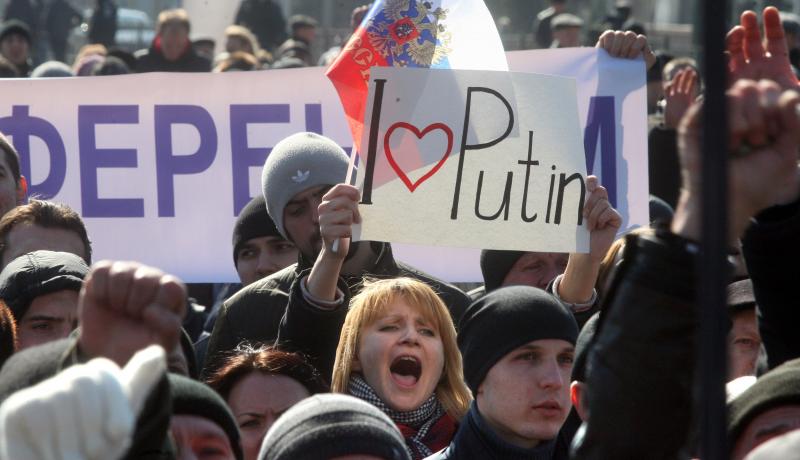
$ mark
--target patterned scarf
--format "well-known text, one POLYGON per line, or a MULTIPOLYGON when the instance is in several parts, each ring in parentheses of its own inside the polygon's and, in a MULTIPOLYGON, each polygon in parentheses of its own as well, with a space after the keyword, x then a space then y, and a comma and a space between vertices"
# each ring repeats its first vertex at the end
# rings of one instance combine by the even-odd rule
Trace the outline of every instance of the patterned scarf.
POLYGON ((430 448, 422 442, 430 429, 445 413, 444 409, 434 393, 417 409, 405 412, 397 411, 390 408, 384 403, 369 384, 359 374, 352 374, 349 383, 348 390, 350 394, 375 406, 388 416, 397 424, 405 425, 417 429, 416 434, 410 437, 406 437, 406 443, 412 458, 424 458, 433 454, 430 448))

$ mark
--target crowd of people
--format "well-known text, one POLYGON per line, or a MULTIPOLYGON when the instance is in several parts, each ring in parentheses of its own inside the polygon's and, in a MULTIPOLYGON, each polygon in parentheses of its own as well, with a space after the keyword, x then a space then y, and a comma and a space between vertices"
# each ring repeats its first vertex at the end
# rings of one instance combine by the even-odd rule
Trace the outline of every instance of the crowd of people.
MULTIPOLYGON (((158 15, 154 39, 149 47, 137 50, 126 49, 130 44, 117 43, 118 21, 118 8, 113 0, 99 0, 88 22, 88 43, 76 51, 71 62, 67 61, 70 32, 82 22, 83 16, 65 0, 53 0, 42 14, 42 5, 35 6, 28 0, 13 0, 7 6, 0 32, 0 78, 51 77, 109 75, 161 71, 172 72, 217 72, 293 68, 330 64, 340 51, 341 46, 335 46, 319 56, 315 55, 318 21, 308 15, 295 15, 285 20, 279 5, 269 0, 244 0, 239 8, 235 24, 225 29, 223 51, 215 54, 216 43, 212 38, 192 37, 190 18, 184 9, 164 10, 158 15), (44 30, 47 40, 41 37, 44 30)), ((369 7, 360 6, 352 12, 351 28, 357 28, 369 7)))
MULTIPOLYGON (((692 458, 698 456, 696 357, 698 255, 701 250, 702 79, 693 60, 651 51, 645 36, 630 30, 607 30, 595 45, 619 59, 644 59, 648 70, 650 130, 651 225, 619 236, 622 220, 596 176, 588 176, 583 214, 591 240, 588 254, 485 250, 480 257, 483 287, 467 292, 394 258, 390 242, 350 241, 353 225, 360 222, 359 189, 341 182, 348 169, 348 154, 330 138, 306 132, 292 134, 275 145, 263 166, 262 192, 243 208, 232 231, 232 260, 241 284, 229 286, 219 302, 207 308, 197 305, 177 277, 133 261, 93 261, 91 238, 80 215, 65 204, 29 197, 15 146, 0 134, 0 459, 387 459, 529 459, 692 458), (304 180, 290 180, 296 171, 307 171, 304 180)), ((798 279, 789 265, 799 255, 800 213, 800 103, 791 20, 770 6, 760 17, 748 10, 728 35, 729 217, 730 281, 728 288, 727 407, 731 459, 793 459, 800 449, 800 348, 790 287, 798 279)), ((131 57, 98 42, 82 50, 72 67, 51 63, 32 69, 25 51, 33 39, 29 27, 14 19, 0 30, 0 65, 9 76, 104 75, 137 71, 226 71, 311 65, 316 22, 308 17, 291 18, 287 35, 245 24, 262 2, 247 1, 236 24, 227 29, 227 51, 214 58, 189 41, 190 23, 184 10, 161 13, 151 48, 131 57)), ((550 37, 562 46, 574 39, 557 31, 576 27, 574 16, 539 15, 554 28, 550 37)), ((354 28, 368 10, 362 6, 353 12, 354 28)))

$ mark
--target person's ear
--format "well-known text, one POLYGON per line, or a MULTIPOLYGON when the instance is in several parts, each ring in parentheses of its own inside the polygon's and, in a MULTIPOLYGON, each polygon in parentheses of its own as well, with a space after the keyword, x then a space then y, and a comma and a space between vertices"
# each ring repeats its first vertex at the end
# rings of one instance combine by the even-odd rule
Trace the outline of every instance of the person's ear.
POLYGON ((19 205, 23 204, 27 195, 28 188, 27 179, 21 175, 19 181, 17 188, 17 204, 19 205))
POLYGON ((355 355, 351 366, 351 370, 361 372, 363 371, 360 361, 357 355, 355 355))

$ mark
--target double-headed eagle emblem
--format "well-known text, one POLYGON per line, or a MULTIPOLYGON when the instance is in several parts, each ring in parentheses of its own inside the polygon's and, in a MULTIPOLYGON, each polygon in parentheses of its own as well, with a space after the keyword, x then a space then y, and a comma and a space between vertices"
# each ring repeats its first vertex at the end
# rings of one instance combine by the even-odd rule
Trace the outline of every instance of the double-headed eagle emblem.
POLYGON ((387 0, 382 10, 371 19, 367 27, 367 33, 371 44, 386 60, 388 64, 397 67, 430 67, 440 63, 451 52, 449 47, 451 36, 444 23, 448 11, 438 7, 434 9, 430 1, 402 0, 387 0))

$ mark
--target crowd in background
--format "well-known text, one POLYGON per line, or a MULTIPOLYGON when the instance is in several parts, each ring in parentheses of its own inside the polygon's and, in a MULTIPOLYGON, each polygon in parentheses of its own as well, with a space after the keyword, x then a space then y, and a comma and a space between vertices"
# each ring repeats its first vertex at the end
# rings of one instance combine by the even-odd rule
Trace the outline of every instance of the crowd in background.
MULTIPOLYGON (((583 214, 591 237, 588 254, 484 250, 479 261, 484 285, 467 292, 394 258, 389 242, 349 242, 353 225, 360 222, 358 189, 340 182, 348 168, 348 156, 333 140, 313 133, 296 133, 275 144, 263 167, 262 191, 242 209, 232 230, 232 261, 241 283, 222 287, 215 301, 201 305, 174 276, 136 262, 93 261, 91 239, 80 215, 65 204, 27 197, 27 186, 13 142, 0 137, 0 459, 70 458, 191 459, 427 459, 691 458, 697 456, 697 393, 694 381, 696 346, 697 257, 699 253, 703 79, 693 58, 651 49, 644 30, 623 2, 604 21, 601 33, 591 35, 566 1, 554 0, 529 26, 539 48, 575 47, 588 41, 619 59, 644 59, 647 69, 651 225, 619 237, 622 220, 595 176, 588 176, 583 214)), ((769 7, 760 16, 746 11, 727 37, 729 64, 730 193, 727 369, 730 458, 781 459, 800 450, 800 346, 792 264, 800 254, 799 94, 800 20, 769 7)), ((224 51, 214 56, 212 40, 191 40, 191 21, 184 9, 161 11, 151 46, 131 54, 115 47, 116 7, 112 0, 99 0, 90 22, 90 41, 68 65, 63 38, 81 17, 65 0, 51 2, 46 24, 53 60, 33 65, 39 23, 25 10, 26 1, 11 1, 0 34, 0 75, 12 78, 85 77, 143 72, 218 72, 281 69, 330 64, 342 50, 337 46, 316 57, 313 51, 319 23, 308 15, 285 18, 274 1, 245 0, 225 36, 224 51)), ((351 25, 354 31, 370 8, 353 9, 351 25)))

